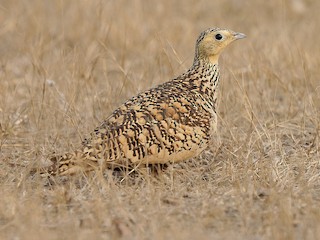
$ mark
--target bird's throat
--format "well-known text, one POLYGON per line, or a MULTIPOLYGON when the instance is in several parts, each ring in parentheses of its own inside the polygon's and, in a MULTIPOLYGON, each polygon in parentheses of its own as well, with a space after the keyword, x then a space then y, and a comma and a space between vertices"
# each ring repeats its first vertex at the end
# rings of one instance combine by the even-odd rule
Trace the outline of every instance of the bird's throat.
POLYGON ((209 62, 213 65, 217 65, 218 63, 219 55, 211 55, 213 56, 209 56, 208 61, 209 59, 209 62))

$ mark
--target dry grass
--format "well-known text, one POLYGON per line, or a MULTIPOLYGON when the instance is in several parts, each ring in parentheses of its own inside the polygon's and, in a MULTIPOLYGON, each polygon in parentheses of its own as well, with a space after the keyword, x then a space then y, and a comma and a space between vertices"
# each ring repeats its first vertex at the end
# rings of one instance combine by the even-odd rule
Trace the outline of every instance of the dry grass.
POLYGON ((152 239, 306 239, 320 239, 320 147, 319 143, 320 115, 320 88, 319 1, 248 1, 141 1, 98 1, 56 1, 26 0, 16 1, 2 0, 0 4, 0 207, 0 239, 152 239), (89 177, 65 180, 57 178, 50 181, 28 173, 55 152, 62 153, 76 147, 84 135, 90 131, 121 102, 141 91, 176 76, 192 64, 195 39, 200 31, 211 26, 227 27, 247 34, 248 38, 231 46, 224 54, 220 62, 222 74, 217 141, 201 157, 179 165, 172 166, 157 177, 143 175, 121 183, 98 173, 89 177))

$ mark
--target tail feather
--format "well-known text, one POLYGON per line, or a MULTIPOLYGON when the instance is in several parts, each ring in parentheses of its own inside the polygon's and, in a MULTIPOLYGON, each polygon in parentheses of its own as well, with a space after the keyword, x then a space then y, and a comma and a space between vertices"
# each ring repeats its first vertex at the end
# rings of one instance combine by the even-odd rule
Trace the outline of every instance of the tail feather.
POLYGON ((92 161, 88 161, 88 159, 85 159, 81 152, 76 152, 72 153, 67 153, 63 155, 57 156, 52 157, 50 160, 52 164, 48 167, 41 169, 40 172, 41 176, 68 175, 73 175, 82 172, 87 172, 93 170, 97 167, 97 166, 96 162, 92 161))

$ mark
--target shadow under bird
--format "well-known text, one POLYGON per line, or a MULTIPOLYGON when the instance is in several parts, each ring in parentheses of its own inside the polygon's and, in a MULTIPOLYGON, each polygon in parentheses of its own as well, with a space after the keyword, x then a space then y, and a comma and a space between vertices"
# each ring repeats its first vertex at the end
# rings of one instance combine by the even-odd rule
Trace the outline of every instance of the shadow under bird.
POLYGON ((212 139, 212 133, 216 131, 217 123, 217 97, 220 74, 218 66, 218 60, 222 51, 232 42, 246 37, 244 34, 221 28, 209 28, 201 33, 196 41, 194 62, 190 69, 176 78, 141 93, 125 102, 98 126, 82 144, 81 147, 72 152, 60 156, 56 156, 51 159, 52 165, 42 171, 43 175, 66 175, 120 166, 137 165, 162 164, 172 162, 179 162, 199 155, 209 144, 212 139))

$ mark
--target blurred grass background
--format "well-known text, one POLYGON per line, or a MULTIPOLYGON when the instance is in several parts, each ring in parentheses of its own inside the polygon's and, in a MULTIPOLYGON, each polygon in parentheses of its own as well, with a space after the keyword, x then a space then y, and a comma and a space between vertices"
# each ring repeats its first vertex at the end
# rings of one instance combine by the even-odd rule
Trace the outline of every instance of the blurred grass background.
POLYGON ((260 1, 244 0, 212 1, 142 1, 62 0, 56 1, 24 0, 16 1, 2 0, 0 6, 0 239, 7 239, 142 239, 271 239, 320 239, 320 161, 319 154, 320 88, 319 2, 310 0, 282 0, 260 1), (53 185, 36 175, 30 176, 30 169, 44 163, 49 156, 76 148, 84 137, 120 104, 139 92, 175 77, 192 65, 195 40, 201 31, 214 25, 245 33, 248 37, 227 49, 220 60, 221 80, 218 131, 213 145, 198 158, 172 167, 158 177, 144 178, 130 184, 120 184, 109 179, 95 176, 77 181, 69 181, 53 185))

